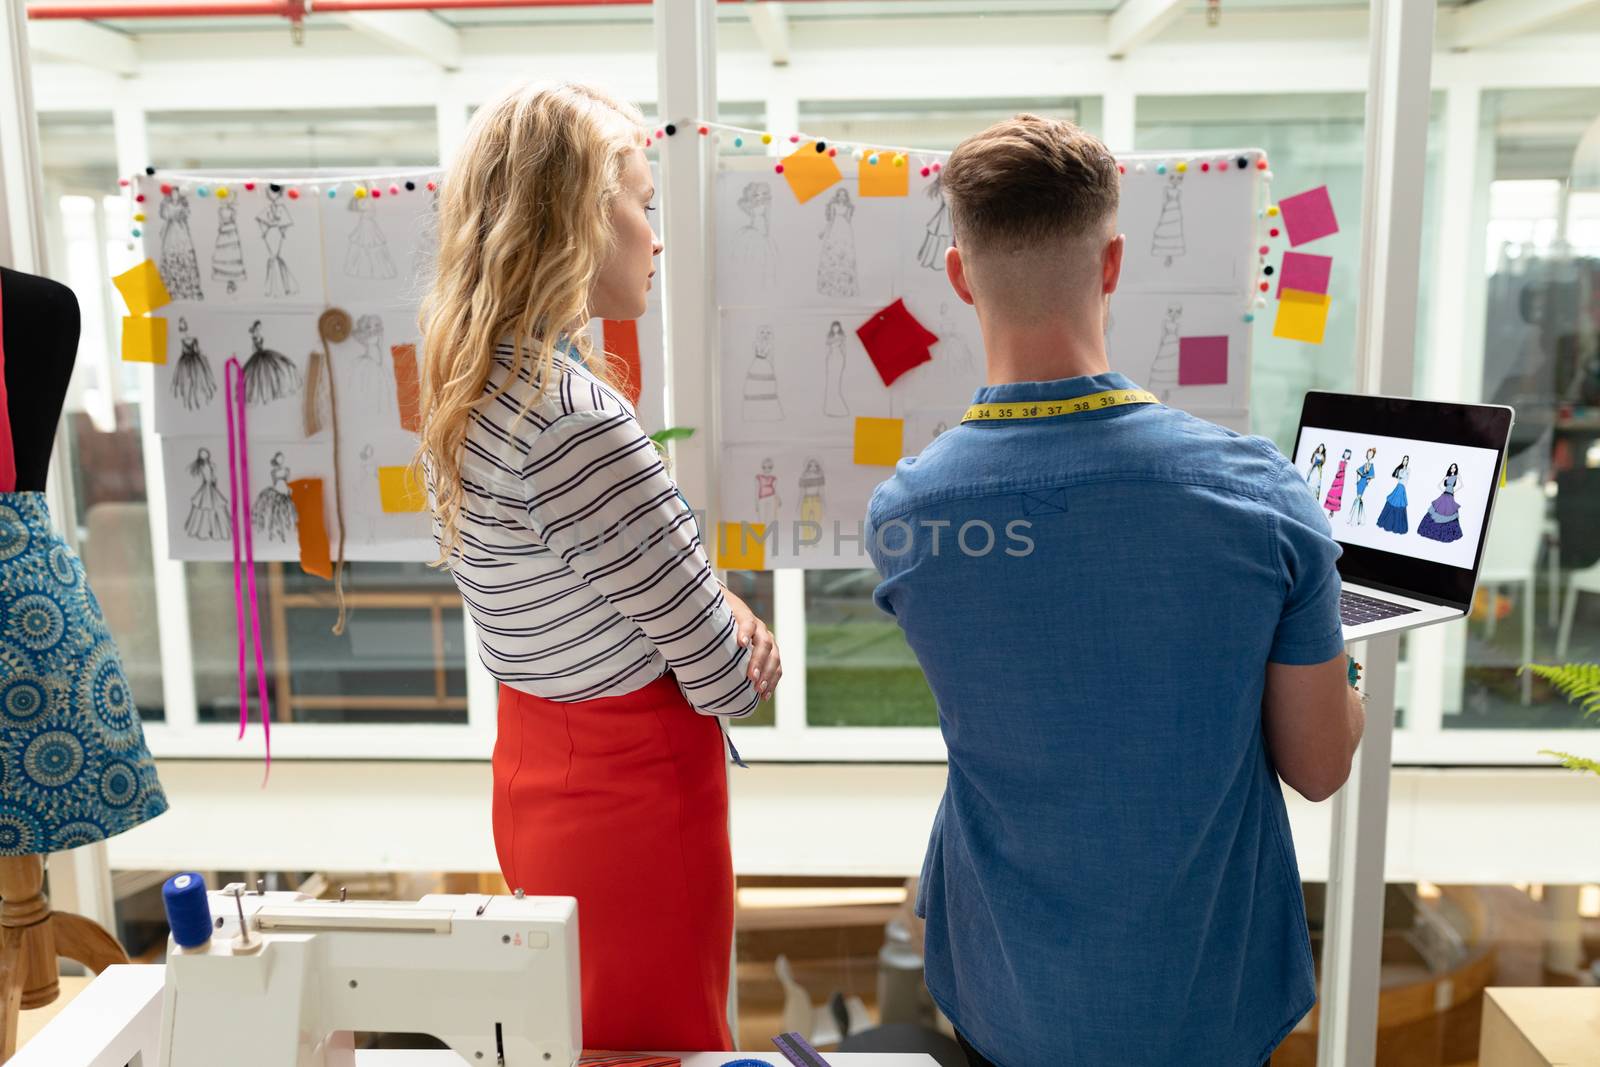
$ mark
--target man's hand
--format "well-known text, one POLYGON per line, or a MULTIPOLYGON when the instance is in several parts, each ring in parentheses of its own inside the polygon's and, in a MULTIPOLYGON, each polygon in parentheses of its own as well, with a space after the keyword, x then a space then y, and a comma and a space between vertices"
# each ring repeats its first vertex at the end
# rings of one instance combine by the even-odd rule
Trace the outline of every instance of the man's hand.
POLYGON ((767 627, 751 610, 747 604, 724 586, 723 593, 736 622, 737 640, 741 646, 752 648, 748 674, 761 699, 771 699, 782 673, 780 656, 776 641, 767 627))

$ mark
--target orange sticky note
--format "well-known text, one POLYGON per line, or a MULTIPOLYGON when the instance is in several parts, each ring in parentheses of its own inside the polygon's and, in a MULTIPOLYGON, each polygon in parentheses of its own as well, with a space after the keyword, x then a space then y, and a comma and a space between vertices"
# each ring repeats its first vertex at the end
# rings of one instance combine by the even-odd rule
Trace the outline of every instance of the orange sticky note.
POLYGON ((718 524, 717 567, 722 569, 739 570, 766 570, 764 537, 766 530, 766 524, 739 522, 735 523, 724 522, 718 524))
POLYGON ((300 553, 300 564, 304 572, 329 580, 333 579, 329 539, 325 524, 323 494, 323 481, 320 477, 291 480, 288 484, 292 501, 296 510, 296 523, 300 553))
POLYGON ((621 362, 626 370, 626 376, 623 385, 630 403, 637 405, 642 389, 642 375, 637 326, 636 320, 602 320, 602 332, 604 348, 608 354, 621 362))
POLYGON ((807 142, 782 160, 783 174, 798 202, 804 203, 842 179, 842 173, 831 156, 817 151, 815 142, 807 142))
POLYGON ((149 258, 131 269, 113 277, 113 283, 122 294, 131 313, 136 316, 147 314, 170 303, 171 298, 154 261, 149 258))
POLYGON ((401 428, 415 433, 420 430, 420 386, 415 345, 407 343, 390 346, 395 378, 397 403, 401 428))
POLYGON ((855 421, 854 448, 854 463, 858 465, 894 466, 903 455, 904 429, 904 420, 897 418, 882 418, 858 417, 855 421))
POLYGON ((876 153, 878 161, 875 165, 869 162, 874 153, 869 149, 867 156, 860 161, 858 172, 858 194, 862 197, 906 197, 909 193, 910 167, 903 163, 899 167, 894 164, 894 154, 889 152, 876 153))
POLYGON ((1279 295, 1279 302, 1273 333, 1277 337, 1314 344, 1322 344, 1331 298, 1326 294, 1320 294, 1285 288, 1279 295))
POLYGON ((397 513, 420 512, 427 506, 425 488, 413 478, 409 466, 386 466, 378 468, 379 490, 382 510, 386 513, 397 513))
POLYGON ((122 322, 121 357, 123 361, 162 364, 167 363, 167 321, 163 318, 144 316, 124 316, 122 322))

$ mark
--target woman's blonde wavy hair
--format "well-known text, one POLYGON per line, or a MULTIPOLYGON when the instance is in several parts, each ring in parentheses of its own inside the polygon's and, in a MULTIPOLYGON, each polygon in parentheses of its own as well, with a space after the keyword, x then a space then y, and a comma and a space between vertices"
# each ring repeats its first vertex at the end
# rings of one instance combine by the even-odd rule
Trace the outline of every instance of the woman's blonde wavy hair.
POLYGON ((437 274, 422 304, 421 442, 412 472, 428 480, 440 533, 440 565, 446 564, 460 543, 459 516, 463 503, 461 464, 472 409, 503 392, 525 371, 546 390, 555 388, 560 376, 551 372, 563 343, 574 347, 589 370, 614 385, 620 373, 605 353, 595 353, 587 328, 589 291, 611 248, 610 208, 621 191, 621 173, 628 153, 646 142, 641 112, 589 85, 520 86, 474 114, 463 145, 439 185, 437 274), (513 341, 512 369, 490 395, 484 395, 499 342, 513 341))

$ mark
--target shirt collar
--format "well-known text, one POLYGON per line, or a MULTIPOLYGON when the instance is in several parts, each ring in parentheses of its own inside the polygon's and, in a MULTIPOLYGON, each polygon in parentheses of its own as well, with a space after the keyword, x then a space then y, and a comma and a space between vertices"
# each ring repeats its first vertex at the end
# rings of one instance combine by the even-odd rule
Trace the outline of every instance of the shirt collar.
POLYGON ((1079 376, 1055 380, 1008 383, 979 387, 974 394, 973 404, 1066 400, 1105 391, 1139 388, 1129 379, 1116 371, 1102 374, 1079 376))

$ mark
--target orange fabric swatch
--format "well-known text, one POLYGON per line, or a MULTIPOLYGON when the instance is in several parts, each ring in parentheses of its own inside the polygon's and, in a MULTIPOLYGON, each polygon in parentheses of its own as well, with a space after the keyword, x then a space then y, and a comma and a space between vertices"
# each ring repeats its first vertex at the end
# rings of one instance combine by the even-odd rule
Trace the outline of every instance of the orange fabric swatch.
POLYGON ((413 432, 420 432, 420 386, 415 345, 407 343, 391 346, 400 423, 403 429, 413 432))
POLYGON ((319 478, 306 478, 289 481, 290 494, 297 513, 296 523, 300 550, 300 565, 305 572, 328 580, 332 580, 330 545, 325 523, 323 497, 323 480, 319 478))
POLYGON ((637 324, 636 320, 602 320, 603 345, 609 355, 621 361, 626 370, 626 377, 623 383, 629 402, 637 406, 642 390, 642 371, 640 357, 637 324))

